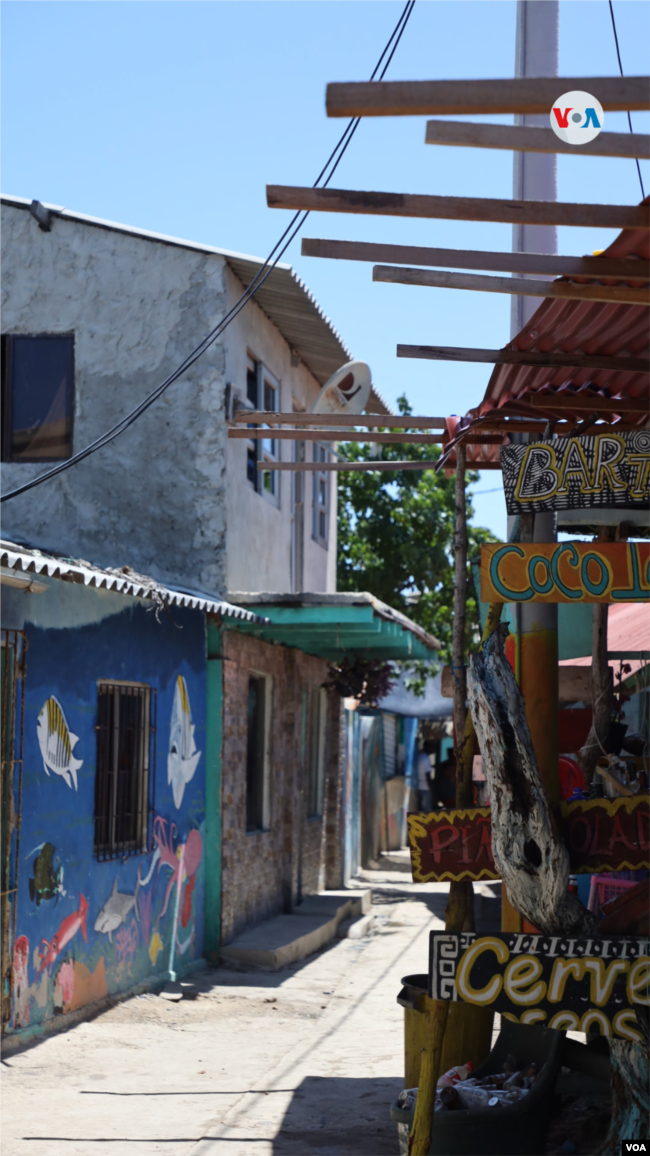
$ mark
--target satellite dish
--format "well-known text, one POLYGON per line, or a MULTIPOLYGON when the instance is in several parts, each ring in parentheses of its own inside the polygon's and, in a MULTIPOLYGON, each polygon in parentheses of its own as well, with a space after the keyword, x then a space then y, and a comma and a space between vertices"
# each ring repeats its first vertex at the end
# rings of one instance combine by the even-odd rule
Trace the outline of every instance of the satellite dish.
POLYGON ((355 360, 346 364, 333 375, 323 387, 311 408, 310 412, 318 414, 362 414, 368 404, 371 388, 371 372, 369 366, 363 361, 355 360))

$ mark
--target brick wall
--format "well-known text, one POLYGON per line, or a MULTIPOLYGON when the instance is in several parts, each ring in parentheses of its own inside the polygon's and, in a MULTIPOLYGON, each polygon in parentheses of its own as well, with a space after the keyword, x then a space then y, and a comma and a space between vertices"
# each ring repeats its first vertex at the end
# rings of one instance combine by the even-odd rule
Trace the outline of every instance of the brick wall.
POLYGON ((311 688, 322 685, 327 673, 327 663, 295 649, 266 643, 235 631, 224 632, 224 673, 222 803, 222 943, 230 943, 243 929, 273 915, 292 910, 300 896, 340 884, 341 829, 340 701, 336 695, 329 698, 325 756, 326 777, 323 817, 306 819, 309 757, 309 716, 311 688), (246 833, 246 769, 248 674, 253 673, 272 676, 272 703, 270 727, 270 829, 246 833))

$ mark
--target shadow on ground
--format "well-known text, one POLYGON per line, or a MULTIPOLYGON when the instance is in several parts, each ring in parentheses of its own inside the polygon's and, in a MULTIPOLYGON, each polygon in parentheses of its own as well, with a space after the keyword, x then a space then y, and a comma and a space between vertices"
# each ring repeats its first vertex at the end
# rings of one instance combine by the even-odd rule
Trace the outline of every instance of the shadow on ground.
POLYGON ((390 1120, 390 1106, 403 1087, 403 1079, 333 1078, 307 1077, 296 1090, 273 1143, 273 1156, 396 1156, 399 1150, 396 1125, 390 1120))

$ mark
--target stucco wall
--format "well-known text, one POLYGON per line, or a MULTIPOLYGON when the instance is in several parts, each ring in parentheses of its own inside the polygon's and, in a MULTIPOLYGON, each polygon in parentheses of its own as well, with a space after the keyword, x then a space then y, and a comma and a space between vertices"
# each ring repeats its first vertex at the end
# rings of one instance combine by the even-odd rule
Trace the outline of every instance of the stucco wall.
POLYGON ((302 715, 312 687, 320 686, 326 675, 326 663, 292 648, 272 645, 233 631, 224 632, 224 707, 222 802, 223 859, 222 864, 222 943, 228 944, 248 925, 290 909, 298 900, 300 886, 303 894, 315 893, 325 885, 327 861, 339 851, 326 841, 328 799, 337 795, 337 787, 330 787, 329 778, 339 776, 338 745, 338 712, 329 711, 326 743, 325 813, 319 818, 306 819, 306 795, 308 782, 309 718, 302 715), (272 676, 272 707, 270 757, 270 822, 268 830, 246 833, 246 781, 247 701, 249 672, 272 676))
MULTIPOLYGON (((43 233, 26 210, 2 205, 2 333, 75 332, 75 377, 74 452, 78 451, 121 418, 167 376, 224 314, 224 259, 55 217, 51 232, 43 233)), ((45 549, 67 552, 106 566, 127 565, 165 581, 184 582, 217 593, 225 588, 223 471, 224 467, 224 354, 218 343, 120 438, 68 472, 3 507, 3 536, 17 536, 45 549)), ((4 492, 42 472, 43 465, 17 463, 3 465, 4 492)))
MULTIPOLYGON (((203 613, 175 608, 157 617, 154 610, 135 599, 42 577, 48 591, 32 595, 3 586, 3 627, 25 630, 27 642, 24 684, 24 738, 20 840, 13 868, 17 871, 17 914, 15 931, 13 996, 9 1031, 32 1033, 51 1020, 169 970, 173 944, 176 970, 181 973, 203 954, 205 741, 205 623, 203 613), (150 822, 151 852, 99 862, 94 852, 97 697, 97 679, 148 683, 157 693, 153 810, 150 822), (172 716, 181 678, 199 756, 179 798, 175 799, 168 773, 172 716), (53 696, 60 705, 68 732, 78 740, 72 743, 76 778, 46 767, 41 738, 48 710, 38 727, 43 707, 53 696), (99 917, 117 905, 123 908, 123 918, 113 912, 111 937, 99 917), (179 855, 183 846, 187 868, 179 879, 179 855), (179 915, 174 920, 177 890, 179 915)), ((14 773, 14 801, 18 809, 19 775, 14 773)))

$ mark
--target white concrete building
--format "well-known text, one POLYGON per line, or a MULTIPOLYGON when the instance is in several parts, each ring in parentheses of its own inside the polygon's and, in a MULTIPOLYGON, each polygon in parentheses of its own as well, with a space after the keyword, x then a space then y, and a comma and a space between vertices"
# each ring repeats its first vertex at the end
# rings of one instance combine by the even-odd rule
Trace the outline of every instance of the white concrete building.
MULTIPOLYGON (((352 356, 290 265, 278 265, 253 299, 202 357, 118 439, 61 475, 3 505, 3 536, 25 544, 85 558, 100 566, 128 565, 173 586, 219 594, 234 590, 333 592, 336 588, 336 475, 258 472, 257 461, 267 456, 286 460, 301 450, 292 442, 227 441, 227 417, 236 403, 285 411, 309 409, 324 381, 352 356)), ((87 446, 133 409, 182 362, 231 309, 263 264, 260 260, 102 220, 16 197, 2 197, 3 492, 8 492, 87 446)), ((388 412, 373 392, 371 410, 388 412)), ((303 443, 306 460, 313 460, 314 443, 303 443)))

